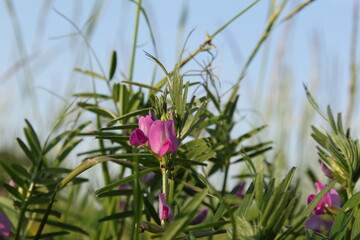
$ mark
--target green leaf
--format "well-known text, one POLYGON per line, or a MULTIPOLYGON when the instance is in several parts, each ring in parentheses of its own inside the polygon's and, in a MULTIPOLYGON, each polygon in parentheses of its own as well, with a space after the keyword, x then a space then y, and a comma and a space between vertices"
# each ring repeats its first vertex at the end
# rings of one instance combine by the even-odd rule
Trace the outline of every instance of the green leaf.
POLYGON ((328 120, 325 113, 322 111, 314 99, 311 94, 308 90, 307 86, 304 83, 304 88, 306 92, 306 95, 310 103, 317 112, 326 120, 328 120))
POLYGON ((58 184, 57 189, 59 190, 65 187, 66 185, 80 174, 90 168, 99 163, 100 163, 113 160, 112 159, 112 158, 101 156, 100 157, 96 157, 91 159, 89 159, 83 162, 70 173, 58 184))
POLYGON ((24 131, 27 141, 31 148, 34 153, 40 154, 41 150, 41 145, 37 135, 34 130, 32 126, 29 121, 25 119, 26 125, 26 126, 24 129, 24 131))
POLYGON ((255 198, 258 209, 261 209, 262 204, 263 206, 264 190, 264 167, 265 166, 261 165, 260 169, 257 173, 256 177, 255 178, 255 198))
POLYGON ((191 232, 193 233, 197 231, 201 232, 201 230, 210 228, 217 229, 229 223, 229 221, 219 221, 217 222, 202 223, 200 224, 187 226, 184 230, 184 232, 191 232))
POLYGON ((112 54, 110 67, 109 74, 109 80, 110 82, 113 78, 116 70, 117 62, 117 55, 116 51, 113 51, 112 54))
POLYGON ((276 221, 284 221, 284 209, 288 207, 290 203, 289 202, 290 195, 291 193, 288 189, 295 172, 295 168, 292 168, 284 179, 279 186, 275 188, 275 191, 270 192, 267 188, 268 193, 266 193, 271 195, 269 200, 267 202, 263 201, 260 208, 265 210, 260 211, 260 226, 264 228, 263 230, 268 232, 263 234, 272 234, 276 235, 277 230, 271 226, 275 225, 276 221))
POLYGON ((336 123, 333 116, 330 105, 329 105, 327 109, 328 113, 328 121, 331 127, 335 134, 338 134, 337 127, 336 123))
POLYGON ((141 83, 130 81, 122 81, 122 83, 124 83, 134 85, 142 88, 146 88, 151 90, 155 92, 163 92, 163 90, 162 90, 159 88, 158 88, 148 85, 141 83))
POLYGON ((236 139, 236 143, 239 143, 254 136, 255 135, 260 132, 268 126, 269 125, 265 125, 261 126, 250 131, 242 135, 236 139))
POLYGON ((255 193, 254 183, 252 182, 247 190, 243 199, 239 207, 239 216, 241 217, 245 217, 247 213, 247 212, 252 204, 252 201, 254 197, 255 193))
POLYGON ((107 197, 120 196, 125 196, 123 195, 127 196, 132 194, 132 190, 130 189, 122 189, 118 190, 112 190, 102 193, 96 196, 99 198, 107 197))
POLYGON ((153 233, 160 233, 164 232, 164 228, 160 226, 155 224, 150 222, 142 221, 141 223, 141 227, 147 231, 153 233))
POLYGON ((335 185, 336 181, 331 181, 321 192, 317 194, 317 195, 311 202, 302 212, 300 218, 307 217, 311 214, 312 211, 316 206, 322 199, 331 188, 335 185))
POLYGON ((161 225, 161 221, 158 214, 152 204, 148 199, 147 197, 143 196, 143 200, 146 212, 147 210, 148 212, 155 222, 159 225, 161 225))
POLYGON ((207 95, 212 101, 212 102, 218 111, 220 112, 220 104, 219 102, 212 93, 209 89, 208 86, 204 85, 203 86, 205 89, 207 93, 207 95))
POLYGON ((79 69, 81 68, 75 68, 74 70, 77 72, 79 72, 92 77, 104 80, 107 80, 106 77, 103 76, 97 73, 91 71, 85 70, 79 69))
POLYGON ((210 159, 211 158, 215 157, 216 156, 216 152, 211 152, 204 154, 196 157, 194 160, 195 162, 199 162, 200 163, 210 159))
POLYGON ((30 179, 31 177, 31 176, 27 170, 22 166, 18 164, 13 163, 12 165, 11 163, 11 167, 20 175, 21 175, 27 179, 30 179))
POLYGON ((115 213, 110 215, 102 218, 97 221, 101 222, 113 220, 124 219, 122 218, 132 217, 134 216, 134 212, 132 211, 123 211, 125 212, 115 213))
POLYGON ((134 129, 138 127, 138 124, 122 124, 124 125, 120 125, 111 127, 101 128, 100 131, 118 130, 127 129, 134 129))
POLYGON ((133 112, 125 114, 119 117, 115 118, 109 122, 108 127, 110 127, 118 121, 123 119, 131 117, 140 115, 144 115, 148 113, 152 108, 150 107, 151 108, 140 109, 142 110, 137 110, 133 112))
MULTIPOLYGON (((360 213, 359 206, 354 220, 353 227, 351 233, 351 238, 352 240, 356 240, 360 239, 360 213)), ((359 201, 360 203, 360 200, 359 201)))
POLYGON ((106 109, 93 104, 83 103, 79 102, 78 105, 78 106, 83 108, 98 115, 108 118, 112 119, 116 118, 116 115, 110 111, 106 109))
POLYGON ((360 235, 356 235, 360 232, 359 226, 354 225, 355 217, 357 217, 359 222, 360 206, 360 192, 359 192, 354 195, 343 205, 335 219, 332 227, 330 231, 330 239, 338 240, 343 239, 344 239, 348 231, 351 231, 351 234, 354 238, 351 239, 357 239, 355 238, 360 236, 360 235), (354 230, 350 228, 355 227, 354 230))
POLYGON ((25 199, 23 195, 19 192, 17 188, 13 187, 8 184, 4 184, 3 187, 11 194, 16 198, 22 201, 26 200, 25 199))
POLYGON ((107 99, 111 99, 111 97, 107 95, 103 94, 93 93, 76 93, 78 94, 73 94, 74 97, 90 98, 94 98, 107 99))
MULTIPOLYGON (((48 219, 46 223, 46 224, 57 227, 62 228, 62 229, 71 231, 81 233, 85 235, 88 235, 88 233, 79 227, 69 224, 57 221, 51 220, 48 219)), ((35 219, 40 222, 43 220, 41 219, 35 219)))
POLYGON ((75 141, 74 142, 69 144, 63 149, 62 150, 60 154, 58 155, 56 160, 58 165, 59 164, 70 154, 70 152, 81 142, 82 142, 83 139, 79 139, 75 141))
POLYGON ((294 166, 289 172, 285 178, 281 183, 279 187, 280 187, 279 191, 282 192, 288 191, 286 190, 288 189, 292 179, 293 179, 294 174, 295 174, 296 169, 294 166))
POLYGON ((17 141, 19 145, 25 154, 29 159, 30 160, 31 160, 33 164, 36 164, 36 160, 34 155, 31 151, 26 145, 20 138, 16 138, 17 141))
MULTIPOLYGON (((43 214, 47 213, 47 209, 26 209, 26 211, 31 212, 42 214, 43 214)), ((55 217, 59 218, 61 217, 61 213, 59 212, 54 210, 50 210, 49 213, 49 215, 55 216, 55 217)))
MULTIPOLYGON (((54 232, 41 234, 38 238, 39 239, 52 239, 53 237, 65 235, 70 234, 69 232, 65 231, 57 231, 59 232, 54 232)), ((26 239, 34 239, 37 237, 35 236, 27 236, 26 239)))
POLYGON ((0 163, 1 165, 7 173, 15 183, 17 185, 21 187, 25 187, 25 183, 23 179, 19 176, 19 172, 11 166, 8 162, 9 161, 3 160, 5 159, 0 158, 0 163))
POLYGON ((207 193, 207 189, 204 189, 193 197, 175 217, 169 224, 164 234, 162 239, 173 239, 183 230, 187 223, 189 223, 195 215, 196 213, 197 208, 199 207, 207 193))
MULTIPOLYGON (((129 182, 134 180, 134 174, 127 177, 121 179, 106 186, 96 191, 96 195, 99 195, 121 185, 129 182)), ((139 177, 143 176, 151 172, 159 171, 160 169, 160 167, 153 167, 139 172, 139 177)))
POLYGON ((200 122, 202 114, 205 112, 207 106, 207 102, 204 102, 197 111, 194 116, 187 120, 180 134, 180 140, 184 139, 187 136, 192 132, 192 130, 196 128, 200 122))

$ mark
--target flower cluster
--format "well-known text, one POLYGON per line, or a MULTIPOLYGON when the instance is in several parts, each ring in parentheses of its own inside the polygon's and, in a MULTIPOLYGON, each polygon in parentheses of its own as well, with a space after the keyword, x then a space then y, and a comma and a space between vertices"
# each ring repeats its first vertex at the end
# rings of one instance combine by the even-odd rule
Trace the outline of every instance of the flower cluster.
POLYGON ((178 147, 174 125, 173 120, 162 121, 155 118, 151 112, 146 116, 140 116, 138 123, 138 128, 133 131, 130 137, 130 144, 134 146, 139 146, 150 147, 151 151, 160 156, 160 157, 169 152, 176 152, 178 147))
POLYGON ((245 195, 244 194, 246 182, 245 181, 241 181, 237 183, 234 187, 231 192, 235 192, 234 193, 238 198, 243 199, 245 195))
MULTIPOLYGON (((327 230, 331 228, 332 224, 332 221, 326 220, 325 220, 318 215, 324 215, 328 213, 328 209, 336 206, 340 208, 341 204, 340 198, 338 193, 335 189, 331 188, 329 191, 317 205, 312 211, 313 215, 305 224, 307 228, 317 232, 322 232, 323 230, 327 230)), ((325 187, 319 180, 315 184, 318 193, 322 191, 325 187)), ((316 196, 316 194, 311 194, 308 198, 308 205, 316 196)))
POLYGON ((6 215, 0 212, 0 239, 6 238, 10 236, 11 225, 9 220, 6 216, 6 215))

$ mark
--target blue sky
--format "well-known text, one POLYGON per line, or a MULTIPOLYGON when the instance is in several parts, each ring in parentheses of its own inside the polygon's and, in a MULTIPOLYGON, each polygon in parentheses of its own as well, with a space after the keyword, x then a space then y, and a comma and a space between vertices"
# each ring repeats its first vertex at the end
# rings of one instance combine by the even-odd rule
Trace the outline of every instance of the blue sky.
MULTIPOLYGON (((71 19, 84 33, 95 13, 99 13, 95 27, 88 39, 106 73, 112 51, 116 50, 118 54, 118 68, 114 79, 119 82, 125 79, 128 73, 131 52, 136 5, 129 1, 72 1, 66 0, 42 1, 22 1, 16 0, 0 2, 0 27, 2 35, 0 47, 0 89, 1 99, 0 108, 2 128, 0 133, 5 137, 0 139, 1 146, 15 146, 15 137, 20 136, 24 118, 29 119, 44 137, 46 136, 58 113, 64 106, 64 99, 71 103, 71 93, 91 91, 91 80, 74 71, 74 68, 92 69, 96 72, 101 72, 101 68, 95 63, 94 56, 89 57, 88 50, 82 38, 77 33, 73 25, 56 11, 71 19), (11 4, 17 17, 15 21, 8 9, 11 4), (19 64, 21 59, 28 60, 23 64, 19 64)), ((275 127, 270 129, 267 139, 274 139, 279 125, 274 117, 266 118, 266 103, 271 93, 278 94, 277 86, 271 86, 271 80, 277 77, 276 68, 281 64, 281 73, 291 79, 291 98, 283 101, 292 101, 296 110, 306 103, 303 83, 311 85, 316 77, 316 97, 323 108, 329 103, 334 107, 334 112, 345 111, 349 79, 349 67, 353 4, 359 0, 319 0, 313 2, 289 22, 276 25, 268 40, 252 63, 241 85, 239 111, 248 116, 248 120, 260 124, 266 122, 275 127), (260 99, 261 105, 255 106, 256 99, 260 99), (265 66, 263 75, 261 75, 261 66, 265 66), (278 63, 279 55, 283 56, 282 61, 278 63)), ((170 71, 177 61, 180 49, 189 33, 193 30, 185 49, 185 56, 196 48, 204 41, 206 32, 212 33, 252 2, 235 0, 221 1, 196 0, 176 1, 155 0, 143 2, 153 29, 160 60, 170 71), (186 20, 180 28, 180 18, 186 13, 186 20)), ((243 65, 265 28, 270 1, 262 0, 215 38, 213 43, 216 47, 215 71, 221 82, 221 91, 227 90, 238 78, 243 65)), ((135 68, 134 81, 149 83, 154 64, 142 52, 155 53, 150 41, 148 29, 142 16, 140 20, 140 30, 135 68)), ((302 1, 290 0, 283 17, 302 1)), ((208 59, 209 55, 203 54, 196 59, 201 62, 208 59)), ((198 68, 197 64, 192 61, 186 69, 198 68)), ((107 91, 100 83, 97 88, 101 91, 107 91)), ((296 111, 291 113, 295 119, 300 117, 296 111)), ((358 115, 354 115, 354 123, 359 119, 358 115)), ((355 110, 359 113, 359 106, 355 104, 355 110)), ((156 78, 161 79, 160 70, 156 78)))

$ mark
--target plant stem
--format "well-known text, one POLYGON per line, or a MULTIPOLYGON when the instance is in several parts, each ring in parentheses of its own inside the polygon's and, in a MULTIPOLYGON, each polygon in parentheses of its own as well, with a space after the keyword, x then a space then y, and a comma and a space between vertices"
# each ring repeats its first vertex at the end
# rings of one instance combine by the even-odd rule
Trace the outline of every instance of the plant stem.
POLYGON ((222 196, 226 195, 225 194, 227 182, 228 175, 229 169, 229 164, 226 165, 226 166, 224 179, 222 189, 222 196))
POLYGON ((166 202, 167 202, 169 198, 168 195, 168 170, 165 168, 167 167, 161 166, 162 178, 162 190, 165 195, 166 202))
MULTIPOLYGON (((129 81, 132 81, 134 69, 135 58, 137 45, 138 31, 139 26, 139 22, 141 7, 141 0, 138 0, 137 2, 137 6, 135 22, 134 38, 133 39, 132 53, 130 65, 129 74, 129 81)), ((131 88, 131 86, 129 83, 129 87, 131 88)))

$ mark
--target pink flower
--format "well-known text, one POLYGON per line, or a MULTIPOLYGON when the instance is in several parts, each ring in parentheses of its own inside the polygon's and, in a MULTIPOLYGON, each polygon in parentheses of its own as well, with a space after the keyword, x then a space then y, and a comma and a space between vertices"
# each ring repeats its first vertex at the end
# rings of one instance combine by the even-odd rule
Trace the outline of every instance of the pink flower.
POLYGON ((10 236, 11 225, 9 220, 6 216, 6 215, 0 212, 0 237, 2 238, 6 238, 10 236))
POLYGON ((161 221, 167 220, 170 221, 172 220, 172 211, 170 207, 167 204, 165 200, 165 194, 163 193, 159 193, 159 216, 161 221))
POLYGON ((149 142, 151 150, 155 153, 161 156, 169 152, 173 152, 177 151, 178 145, 175 132, 173 120, 161 121, 162 120, 157 120, 152 123, 149 133, 149 142))
POLYGON ((242 199, 244 198, 244 194, 246 182, 244 181, 240 181, 240 182, 236 184, 234 188, 233 187, 232 192, 236 190, 235 195, 238 197, 242 199))
POLYGON ((194 218, 190 224, 191 225, 196 225, 202 223, 206 218, 208 214, 208 209, 206 208, 204 208, 200 210, 194 218))
MULTIPOLYGON (((312 212, 315 215, 327 214, 326 206, 328 207, 332 207, 332 205, 335 205, 339 207, 341 206, 340 198, 339 195, 335 189, 331 188, 329 191, 324 197, 317 205, 312 212)), ((320 181, 317 181, 315 184, 318 193, 322 191, 325 187, 320 181)), ((310 203, 316 196, 316 194, 313 194, 308 197, 308 203, 310 203)))
POLYGON ((130 144, 134 146, 138 146, 146 144, 146 143, 148 140, 148 136, 150 129, 151 126, 155 119, 151 112, 150 111, 150 115, 140 117, 138 123, 138 128, 133 131, 130 137, 130 144))
POLYGON ((309 218, 305 224, 306 228, 309 229, 313 230, 313 231, 321 233, 321 232, 325 232, 331 229, 333 222, 332 220, 325 220, 319 216, 318 215, 314 215, 309 218))
POLYGON ((325 175, 331 179, 332 179, 334 178, 331 172, 331 171, 325 163, 321 161, 320 164, 322 170, 325 175))
POLYGON ((150 111, 150 115, 140 117, 138 123, 139 128, 135 129, 132 133, 130 137, 130 144, 134 146, 138 146, 142 145, 148 147, 155 153, 161 156, 169 152, 173 152, 177 151, 178 145, 175 132, 173 120, 162 121, 160 120, 156 120, 150 111))
POLYGON ((147 115, 146 117, 142 116, 139 118, 138 125, 139 129, 143 132, 146 137, 148 137, 151 126, 156 119, 155 120, 154 116, 147 115))

